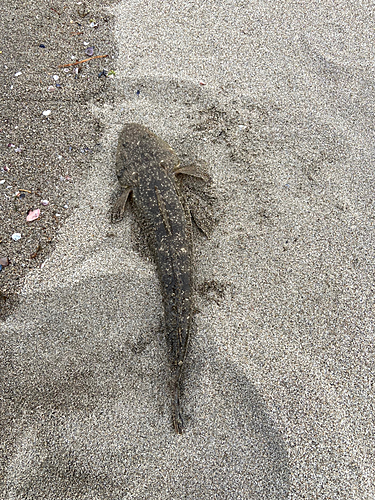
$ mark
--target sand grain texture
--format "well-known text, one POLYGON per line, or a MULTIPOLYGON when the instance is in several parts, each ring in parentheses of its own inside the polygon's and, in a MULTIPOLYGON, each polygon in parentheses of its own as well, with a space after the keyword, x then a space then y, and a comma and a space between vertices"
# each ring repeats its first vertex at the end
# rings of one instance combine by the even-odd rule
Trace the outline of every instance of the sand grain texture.
POLYGON ((56 247, 41 269, 34 270, 26 277, 19 309, 2 323, 3 420, 6 424, 7 453, 3 460, 4 499, 183 499, 370 499, 374 497, 374 371, 374 199, 374 19, 371 3, 287 2, 278 8, 267 2, 162 2, 122 1, 110 11, 116 16, 117 65, 114 102, 91 104, 92 114, 106 126, 102 150, 94 154, 89 174, 82 184, 82 201, 60 230, 56 247), (209 240, 195 233, 196 319, 187 362, 183 398, 187 418, 186 435, 176 437, 171 424, 166 349, 162 331, 162 304, 154 266, 142 249, 133 215, 128 211, 123 222, 112 227, 108 213, 116 183, 114 164, 117 136, 124 122, 141 122, 167 141, 185 162, 201 159, 209 165, 220 210, 216 229, 209 240))

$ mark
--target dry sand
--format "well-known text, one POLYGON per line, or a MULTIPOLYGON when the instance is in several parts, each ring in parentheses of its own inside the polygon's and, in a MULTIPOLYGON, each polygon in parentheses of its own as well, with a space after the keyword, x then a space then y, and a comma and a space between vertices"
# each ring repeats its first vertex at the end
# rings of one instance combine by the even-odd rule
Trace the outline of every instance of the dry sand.
POLYGON ((95 153, 87 179, 77 186, 77 208, 58 233, 57 247, 42 267, 27 275, 19 307, 1 326, 4 357, 7 459, 4 469, 3 499, 279 499, 374 499, 374 215, 374 72, 375 50, 374 11, 372 2, 289 2, 285 3, 255 2, 122 1, 110 11, 116 16, 117 61, 115 102, 92 105, 92 113, 106 125, 103 150, 95 153), (113 162, 117 136, 123 122, 142 122, 170 143, 184 161, 205 160, 210 168, 218 201, 219 221, 210 240, 195 234, 196 316, 188 359, 183 396, 188 429, 182 437, 173 433, 166 375, 166 347, 163 339, 161 299, 153 263, 143 254, 132 213, 116 227, 109 223, 108 210, 116 184, 113 162))

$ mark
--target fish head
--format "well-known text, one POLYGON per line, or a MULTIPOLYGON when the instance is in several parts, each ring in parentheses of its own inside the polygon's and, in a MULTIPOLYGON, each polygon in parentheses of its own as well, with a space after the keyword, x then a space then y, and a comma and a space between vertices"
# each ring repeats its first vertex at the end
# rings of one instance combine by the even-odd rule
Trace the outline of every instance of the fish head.
POLYGON ((122 185, 131 185, 131 179, 134 178, 134 172, 146 172, 151 169, 162 168, 167 172, 172 174, 179 162, 177 155, 169 145, 144 126, 136 123, 129 123, 124 125, 119 137, 116 159, 116 170, 119 180, 122 185))

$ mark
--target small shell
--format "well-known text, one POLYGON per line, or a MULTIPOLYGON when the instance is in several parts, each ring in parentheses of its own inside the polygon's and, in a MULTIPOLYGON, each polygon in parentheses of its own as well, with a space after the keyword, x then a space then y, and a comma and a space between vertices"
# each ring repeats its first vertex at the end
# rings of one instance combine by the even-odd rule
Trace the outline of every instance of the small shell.
POLYGON ((31 210, 29 211, 27 216, 26 219, 27 222, 33 221, 39 218, 40 216, 40 209, 35 209, 37 210, 31 210))

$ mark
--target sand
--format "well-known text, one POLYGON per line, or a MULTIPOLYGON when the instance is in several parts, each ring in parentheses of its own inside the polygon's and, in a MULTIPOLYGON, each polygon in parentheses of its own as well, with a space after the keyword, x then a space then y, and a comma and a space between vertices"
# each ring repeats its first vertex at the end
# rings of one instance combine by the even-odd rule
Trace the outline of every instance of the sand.
POLYGON ((3 359, 3 415, 6 449, 3 460, 3 499, 264 499, 374 499, 374 286, 374 74, 375 39, 372 3, 288 2, 277 7, 267 2, 122 1, 108 9, 115 21, 116 70, 114 100, 88 103, 93 116, 105 125, 101 148, 90 157, 88 174, 75 187, 76 207, 58 231, 56 247, 41 266, 25 275, 18 308, 1 323, 3 359), (173 434, 167 379, 166 347, 162 329, 163 310, 154 264, 148 257, 130 210, 121 224, 111 225, 108 213, 117 185, 113 166, 117 136, 124 122, 141 122, 167 141, 185 162, 206 161, 213 179, 213 190, 217 198, 217 223, 210 240, 195 231, 194 250, 197 311, 185 375, 183 398, 187 424, 184 436, 173 434))

